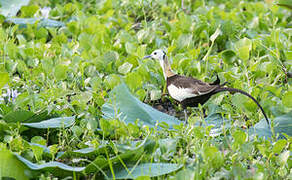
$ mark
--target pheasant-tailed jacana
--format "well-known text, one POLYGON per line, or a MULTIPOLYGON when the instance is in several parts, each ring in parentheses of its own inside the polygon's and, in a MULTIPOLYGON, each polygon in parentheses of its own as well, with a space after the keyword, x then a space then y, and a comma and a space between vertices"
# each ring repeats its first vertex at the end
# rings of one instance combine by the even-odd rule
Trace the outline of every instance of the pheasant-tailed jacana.
POLYGON ((269 126, 269 121, 266 114, 261 106, 256 99, 246 92, 239 89, 234 88, 224 87, 225 83, 220 86, 220 81, 217 76, 217 80, 213 83, 207 83, 191 77, 188 77, 176 74, 172 70, 166 54, 163 50, 155 50, 149 55, 144 57, 143 59, 148 58, 152 58, 158 60, 162 68, 164 77, 165 77, 167 85, 167 89, 170 96, 181 104, 184 110, 186 120, 187 120, 186 107, 196 107, 200 104, 203 105, 211 96, 220 92, 227 91, 236 93, 240 93, 252 99, 257 105, 261 110, 269 126))

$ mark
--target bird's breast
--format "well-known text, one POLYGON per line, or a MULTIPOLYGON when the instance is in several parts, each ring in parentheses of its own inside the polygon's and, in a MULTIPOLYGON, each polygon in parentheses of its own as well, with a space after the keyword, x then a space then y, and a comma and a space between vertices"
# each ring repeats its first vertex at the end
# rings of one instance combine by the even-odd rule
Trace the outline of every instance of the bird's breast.
POLYGON ((172 84, 171 84, 167 87, 168 91, 168 92, 172 98, 180 102, 188 98, 194 97, 198 95, 196 94, 194 94, 192 89, 190 88, 188 88, 178 87, 172 84))

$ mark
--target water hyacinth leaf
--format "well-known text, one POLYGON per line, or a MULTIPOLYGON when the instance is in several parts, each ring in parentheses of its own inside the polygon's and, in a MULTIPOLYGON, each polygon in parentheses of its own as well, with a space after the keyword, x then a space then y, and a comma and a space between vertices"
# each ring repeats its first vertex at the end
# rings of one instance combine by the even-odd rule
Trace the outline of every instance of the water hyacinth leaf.
POLYGON ((58 27, 62 27, 66 25, 62 22, 54 20, 42 18, 8 18, 5 20, 7 23, 11 23, 19 25, 19 27, 24 28, 28 25, 26 24, 33 24, 37 23, 37 26, 40 27, 53 27, 57 28, 58 27))
POLYGON ((232 50, 224 50, 221 54, 222 58, 224 62, 225 63, 230 64, 234 62, 236 58, 236 53, 232 50))
POLYGON ((292 106, 292 91, 289 91, 285 93, 282 99, 283 106, 284 105, 287 107, 291 108, 292 106))
POLYGON ((25 6, 29 4, 30 0, 0 0, 0 4, 1 6, 0 10, 0 14, 4 15, 6 17, 10 17, 15 16, 22 6, 25 6))
POLYGON ((86 168, 84 167, 74 167, 66 165, 66 164, 54 161, 48 162, 49 163, 40 164, 36 164, 29 161, 21 156, 17 154, 14 154, 17 158, 19 160, 26 165, 29 169, 34 170, 45 170, 53 172, 55 172, 56 169, 58 169, 62 171, 76 172, 80 172, 84 170, 86 168))
MULTIPOLYGON (((221 135, 223 131, 223 129, 229 129, 231 126, 231 120, 225 118, 221 116, 223 115, 216 113, 215 113, 208 115, 205 119, 205 123, 204 123, 201 125, 205 127, 212 126, 213 126, 210 131, 210 135, 211 137, 215 137, 221 135)), ((196 125, 199 126, 199 122, 197 122, 196 125)))
POLYGON ((5 121, 10 123, 13 122, 24 122, 28 120, 35 115, 34 114, 34 113, 30 111, 20 110, 16 111, 12 111, 5 115, 3 118, 5 121))
MULTIPOLYGON (((120 164, 121 166, 121 160, 124 162, 130 163, 134 163, 135 162, 140 158, 143 153, 151 151, 152 154, 155 149, 152 147, 156 145, 157 144, 152 142, 154 141, 147 139, 149 138, 146 138, 142 141, 133 141, 129 144, 121 144, 115 145, 116 150, 118 150, 119 154, 110 158, 110 160, 106 160, 104 156, 100 156, 96 157, 94 161, 93 161, 87 166, 86 167, 85 171, 88 173, 93 172, 97 172, 109 166, 111 162, 113 164, 115 164, 118 168, 120 164)), ((101 151, 105 152, 106 150, 105 148, 110 148, 110 144, 108 147, 104 146, 100 146, 99 151, 101 151)))
POLYGON ((145 124, 153 128, 157 122, 164 122, 170 125, 177 125, 181 123, 178 119, 174 117, 161 112, 142 102, 132 95, 126 85, 124 83, 118 86, 117 86, 111 91, 110 96, 110 100, 102 106, 102 111, 106 119, 107 118, 118 118, 123 121, 127 124, 132 123, 134 124, 137 119, 139 119, 139 125, 145 124), (114 110, 120 110, 118 112, 114 110))
POLYGON ((135 54, 136 50, 136 49, 135 45, 129 42, 126 42, 125 45, 126 52, 129 54, 135 54))
POLYGON ((56 66, 55 69, 55 76, 57 80, 62 80, 66 78, 67 74, 68 67, 67 66, 63 64, 60 64, 56 66))
POLYGON ((131 63, 127 62, 125 62, 125 63, 120 66, 119 65, 118 72, 122 74, 128 74, 126 73, 130 72, 131 69, 133 65, 131 63))
POLYGON ((252 42, 251 40, 247 38, 242 38, 244 39, 240 39, 237 43, 236 41, 235 47, 237 50, 237 54, 242 60, 247 61, 249 58, 249 54, 252 47, 252 42))
POLYGON ((290 112, 281 116, 276 117, 274 120, 275 127, 274 127, 276 135, 277 133, 281 134, 284 133, 290 136, 292 136, 292 120, 291 122, 292 116, 292 111, 290 111, 290 112))
MULTIPOLYGON (((135 179, 139 177, 144 176, 155 177, 171 173, 172 172, 176 171, 182 167, 183 166, 179 164, 163 163, 143 163, 136 166, 128 168, 128 172, 125 168, 117 169, 114 170, 115 176, 114 174, 115 179, 135 179)), ((113 178, 112 174, 108 174, 109 178, 112 179, 114 179, 113 178)))
POLYGON ((59 159, 65 158, 68 157, 86 157, 84 156, 88 157, 92 155, 94 155, 102 151, 103 153, 104 149, 105 151, 106 145, 100 145, 99 147, 95 148, 91 147, 80 149, 75 150, 71 151, 62 152, 58 152, 57 157, 59 159))
POLYGON ((28 169, 25 165, 18 160, 10 151, 6 150, 0 150, 0 178, 4 179, 4 177, 7 177, 7 179, 20 179, 25 180, 29 179, 27 175, 25 173, 28 169))
MULTIPOLYGON (((292 120, 291 122, 292 116, 292 111, 289 112, 289 113, 276 117, 273 122, 274 122, 274 129, 276 136, 277 134, 281 135, 278 137, 282 138, 284 137, 283 134, 288 134, 286 135, 292 136, 292 120)), ((253 128, 249 130, 249 133, 254 134, 256 134, 261 137, 272 137, 273 134, 265 121, 265 119, 263 119, 257 123, 253 128)))
POLYGON ((0 89, 6 84, 8 83, 9 79, 9 74, 5 72, 0 72, 0 89))
POLYGON ((277 3, 277 5, 287 8, 291 10, 292 10, 292 0, 279 0, 277 3))
POLYGON ((58 118, 54 118, 47 120, 39 122, 33 123, 22 123, 22 125, 34 128, 42 129, 53 128, 60 128, 64 127, 65 128, 69 127, 73 125, 75 121, 75 117, 60 117, 58 118))

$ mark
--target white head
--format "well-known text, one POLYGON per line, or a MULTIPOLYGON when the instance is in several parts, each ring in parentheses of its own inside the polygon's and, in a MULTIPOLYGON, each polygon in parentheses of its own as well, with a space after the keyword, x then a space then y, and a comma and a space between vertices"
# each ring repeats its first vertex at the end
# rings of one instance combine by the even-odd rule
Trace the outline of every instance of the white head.
POLYGON ((158 49, 156 50, 151 53, 151 55, 146 56, 142 59, 150 58, 154 58, 152 59, 158 60, 163 70, 164 76, 165 78, 174 74, 172 73, 171 69, 170 64, 169 65, 168 59, 166 54, 163 50, 159 49, 158 49))
POLYGON ((154 51, 151 53, 151 55, 146 56, 142 59, 151 58, 161 61, 159 60, 164 60, 166 56, 166 53, 162 50, 158 49, 154 51))

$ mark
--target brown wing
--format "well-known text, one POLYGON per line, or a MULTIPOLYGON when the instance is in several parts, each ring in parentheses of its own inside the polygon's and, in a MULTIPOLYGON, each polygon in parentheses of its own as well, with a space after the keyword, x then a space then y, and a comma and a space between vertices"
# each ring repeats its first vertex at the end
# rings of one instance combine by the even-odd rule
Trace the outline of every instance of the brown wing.
POLYGON ((192 92, 197 95, 203 95, 213 91, 214 90, 220 86, 218 85, 212 85, 191 77, 187 77, 179 75, 174 75, 176 76, 169 77, 167 80, 167 85, 173 84, 174 85, 177 87, 188 89, 192 89, 193 90, 192 92))

